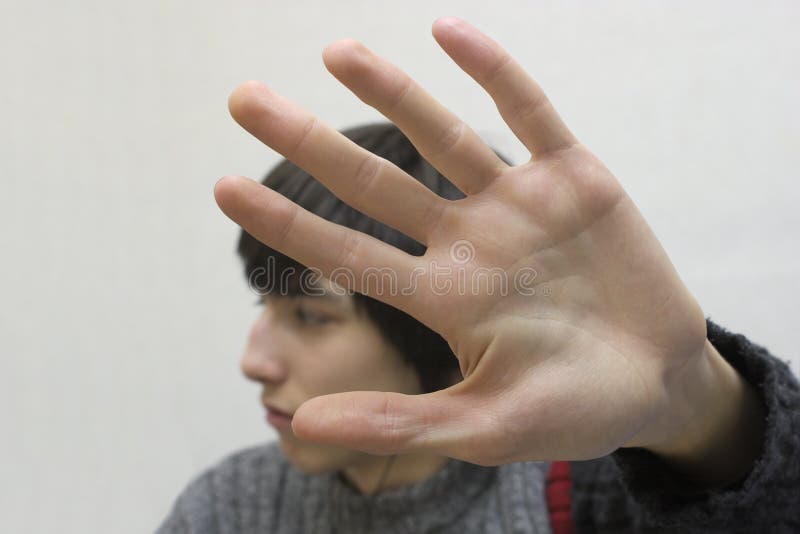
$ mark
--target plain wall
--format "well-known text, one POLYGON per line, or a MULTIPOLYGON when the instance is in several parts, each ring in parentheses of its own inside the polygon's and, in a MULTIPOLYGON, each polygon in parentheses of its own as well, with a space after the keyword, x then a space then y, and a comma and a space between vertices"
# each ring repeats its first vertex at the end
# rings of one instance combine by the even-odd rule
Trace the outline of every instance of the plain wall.
POLYGON ((3 4, 0 33, 2 125, 0 129, 0 291, 0 419, 0 529, 6 532, 150 532, 159 524, 191 477, 233 450, 275 438, 263 421, 258 386, 244 381, 237 362, 256 310, 233 252, 238 228, 218 211, 211 194, 215 180, 228 173, 259 178, 279 158, 240 129, 227 114, 227 96, 238 83, 258 78, 339 128, 379 118, 328 75, 319 56, 324 46, 341 37, 356 37, 407 71, 498 148, 520 163, 526 156, 497 115, 488 97, 443 54, 430 35, 430 25, 438 15, 461 15, 500 41, 540 81, 569 126, 615 173, 638 204, 707 316, 765 346, 799 370, 798 211, 800 4, 793 2, 505 2, 467 1, 209 2, 205 1, 63 2, 35 0, 3 4))

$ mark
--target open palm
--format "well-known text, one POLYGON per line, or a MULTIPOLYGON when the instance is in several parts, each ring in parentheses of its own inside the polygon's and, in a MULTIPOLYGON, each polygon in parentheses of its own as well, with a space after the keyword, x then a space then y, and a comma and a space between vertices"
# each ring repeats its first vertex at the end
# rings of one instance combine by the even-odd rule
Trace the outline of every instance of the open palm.
POLYGON ((447 17, 434 23, 433 35, 448 55, 490 94, 507 124, 533 155, 530 161, 515 168, 506 164, 468 127, 398 69, 353 40, 339 41, 324 50, 326 68, 360 98, 380 111, 410 138, 422 155, 468 196, 458 201, 443 200, 390 163, 369 153, 260 83, 246 82, 230 96, 232 116, 248 131, 321 181, 344 201, 427 245, 425 256, 414 257, 363 234, 326 222, 252 180, 226 176, 214 190, 223 211, 259 240, 330 277, 345 270, 353 274, 351 288, 398 307, 443 335, 457 355, 465 380, 445 390, 416 396, 387 392, 349 392, 310 399, 296 411, 292 428, 300 438, 381 454, 425 450, 485 465, 528 460, 587 459, 602 456, 623 445, 644 446, 662 441, 674 389, 703 348, 706 338, 704 315, 631 199, 604 165, 571 135, 540 88, 499 45, 463 21, 447 17), (362 275, 369 269, 390 269, 401 283, 394 291, 370 282, 362 275))

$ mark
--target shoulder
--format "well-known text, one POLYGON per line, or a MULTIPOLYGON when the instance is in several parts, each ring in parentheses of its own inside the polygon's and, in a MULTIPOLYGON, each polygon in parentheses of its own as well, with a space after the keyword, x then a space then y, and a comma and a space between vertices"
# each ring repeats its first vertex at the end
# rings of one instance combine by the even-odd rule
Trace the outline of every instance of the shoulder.
POLYGON ((217 532, 225 529, 224 525, 239 524, 259 515, 257 511, 270 507, 274 498, 281 490, 288 468, 288 463, 283 455, 277 441, 241 449, 225 456, 193 477, 175 501, 169 515, 158 529, 159 534, 183 532, 217 532))

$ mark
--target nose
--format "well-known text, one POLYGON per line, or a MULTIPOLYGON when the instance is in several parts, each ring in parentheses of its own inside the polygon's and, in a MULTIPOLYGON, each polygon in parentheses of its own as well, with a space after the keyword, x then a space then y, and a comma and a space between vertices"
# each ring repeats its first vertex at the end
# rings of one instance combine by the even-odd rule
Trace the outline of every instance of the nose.
POLYGON ((247 378, 254 381, 276 385, 284 381, 287 375, 287 369, 285 361, 281 356, 281 348, 280 337, 272 326, 269 312, 261 313, 252 326, 246 347, 240 363, 241 370, 247 378))

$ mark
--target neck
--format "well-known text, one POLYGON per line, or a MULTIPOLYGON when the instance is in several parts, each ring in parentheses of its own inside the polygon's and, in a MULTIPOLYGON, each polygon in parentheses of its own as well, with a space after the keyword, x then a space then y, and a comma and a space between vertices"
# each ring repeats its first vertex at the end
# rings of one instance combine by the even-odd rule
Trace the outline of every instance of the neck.
POLYGON ((341 471, 341 475, 362 494, 371 495, 384 491, 416 483, 428 478, 443 468, 448 461, 447 457, 437 455, 420 453, 402 454, 394 456, 380 456, 366 455, 362 461, 347 467, 341 471))

